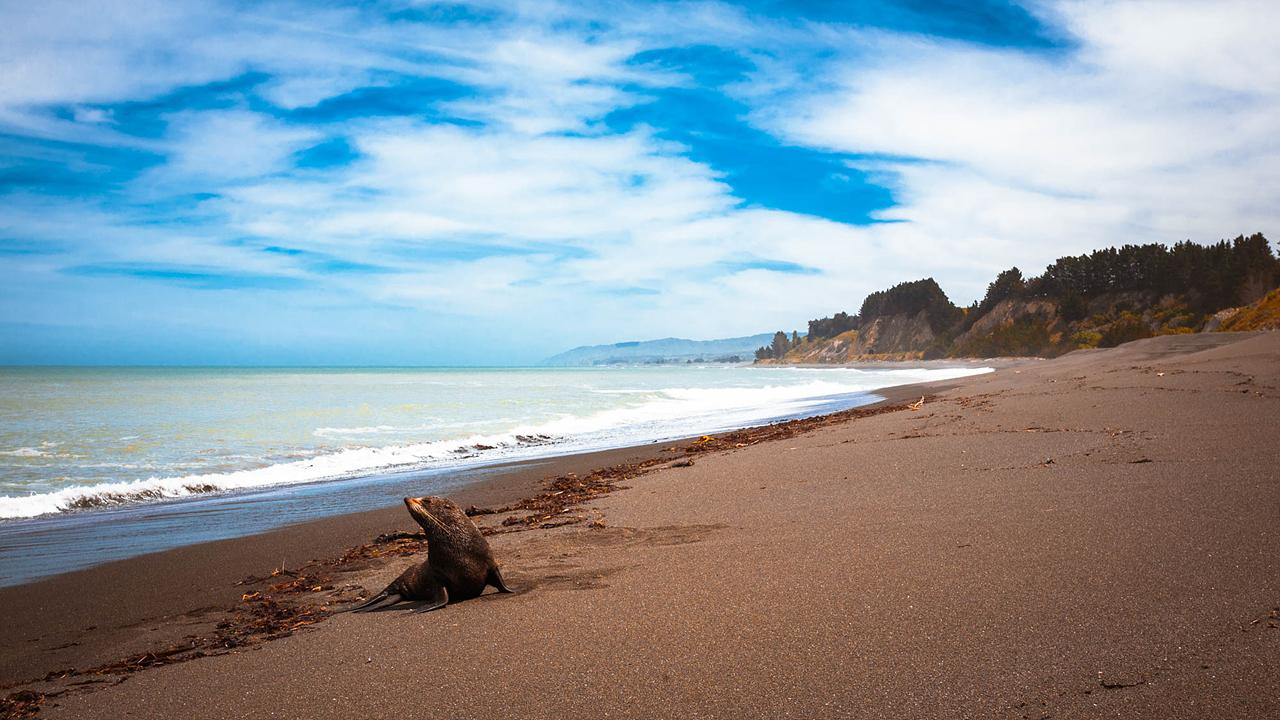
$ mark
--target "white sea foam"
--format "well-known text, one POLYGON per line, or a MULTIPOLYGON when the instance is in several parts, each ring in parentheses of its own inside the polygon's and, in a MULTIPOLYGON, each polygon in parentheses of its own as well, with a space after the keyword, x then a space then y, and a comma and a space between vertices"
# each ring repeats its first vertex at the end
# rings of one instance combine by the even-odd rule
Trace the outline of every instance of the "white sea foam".
MULTIPOLYGON (((315 437, 335 438, 343 438, 373 435, 407 435, 415 433, 431 432, 440 428, 439 424, 426 424, 421 423, 412 425, 386 425, 343 427, 319 427, 311 432, 315 437)), ((452 421, 449 426, 456 429, 485 425, 491 426, 505 422, 515 422, 510 418, 494 418, 481 421, 467 422, 452 421)))
POLYGON ((51 455, 51 450, 63 444, 58 442, 42 441, 38 447, 32 446, 0 451, 0 456, 31 458, 38 457, 47 457, 51 455))
POLYGON ((21 497, 0 497, 0 518, 32 517, 66 511, 180 497, 212 492, 302 483, 350 477, 374 472, 427 466, 434 461, 455 461, 488 450, 510 450, 523 446, 548 442, 549 438, 521 439, 512 434, 500 436, 474 436, 467 439, 396 446, 356 448, 314 456, 307 459, 224 473, 198 474, 71 487, 57 491, 21 497))
POLYGON ((18 449, 0 451, 0 456, 21 457, 42 457, 48 455, 45 451, 38 448, 30 447, 16 448, 18 449))
POLYGON ((319 437, 354 435, 381 434, 396 432, 402 432, 408 429, 388 425, 380 425, 376 426, 344 427, 321 427, 314 430, 313 434, 319 437))
MULTIPOLYGON (((566 414, 554 420, 510 427, 505 432, 397 445, 348 448, 291 461, 218 473, 192 474, 75 486, 29 496, 0 496, 0 518, 25 518, 68 511, 183 497, 207 493, 341 479, 393 471, 472 464, 618 446, 746 426, 828 407, 833 398, 849 396, 886 386, 974 374, 986 369, 926 370, 918 369, 869 372, 850 370, 822 370, 821 378, 802 383, 747 387, 673 387, 649 391, 653 398, 581 415, 566 414)), ((403 433, 413 428, 375 425, 357 427, 316 429, 316 435, 346 435, 403 433)), ((28 451, 41 452, 39 448, 21 448, 4 454, 28 451)))

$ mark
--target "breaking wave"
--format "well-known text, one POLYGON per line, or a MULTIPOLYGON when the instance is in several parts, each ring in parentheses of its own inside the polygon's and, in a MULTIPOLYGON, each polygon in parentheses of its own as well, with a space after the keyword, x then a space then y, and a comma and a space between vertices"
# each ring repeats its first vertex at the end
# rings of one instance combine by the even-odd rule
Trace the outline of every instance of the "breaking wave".
POLYGON ((486 451, 506 452, 554 442, 550 436, 517 434, 497 437, 477 436, 463 440, 433 442, 399 446, 354 448, 315 456, 307 459, 224 473, 199 474, 70 487, 53 492, 34 494, 23 497, 0 497, 0 518, 24 518, 63 512, 116 506, 217 492, 349 478, 381 471, 407 470, 450 461, 457 463, 471 459, 486 451))
MULTIPOLYGON (((608 391, 621 405, 580 415, 568 414, 532 425, 514 425, 504 432, 424 442, 354 447, 312 454, 299 459, 222 472, 152 477, 77 486, 23 496, 0 496, 0 518, 21 518, 187 497, 212 493, 353 478, 391 472, 463 466, 630 445, 725 430, 869 403, 879 399, 868 391, 887 386, 970 375, 986 369, 925 370, 915 369, 874 372, 851 370, 823 370, 824 379, 795 384, 746 387, 675 387, 633 392, 608 391)), ((416 431, 439 433, 446 429, 438 425, 406 426, 372 425, 355 427, 318 427, 315 436, 362 437, 366 442, 382 435, 412 436, 416 431)), ((31 457, 48 449, 31 447, 0 452, 14 457, 31 457)), ((474 422, 448 426, 456 433, 474 422)))

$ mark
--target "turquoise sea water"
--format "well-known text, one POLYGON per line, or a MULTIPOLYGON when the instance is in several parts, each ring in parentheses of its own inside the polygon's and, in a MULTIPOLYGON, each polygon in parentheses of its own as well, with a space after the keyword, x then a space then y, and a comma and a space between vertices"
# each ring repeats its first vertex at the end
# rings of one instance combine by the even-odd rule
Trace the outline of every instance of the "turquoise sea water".
POLYGON ((88 549, 76 566, 206 539, 256 532, 288 522, 392 502, 405 478, 430 478, 440 488, 501 462, 656 441, 835 410, 875 401, 875 388, 982 373, 982 368, 878 370, 771 368, 734 366, 660 366, 571 369, 0 368, 0 583, 49 571, 18 570, 36 546, 47 550, 54 537, 92 526, 94 536, 146 535, 148 542, 106 542, 111 548, 88 549), (157 519, 190 512, 215 513, 218 519, 198 531, 157 519), (265 504, 288 504, 264 513, 265 504))

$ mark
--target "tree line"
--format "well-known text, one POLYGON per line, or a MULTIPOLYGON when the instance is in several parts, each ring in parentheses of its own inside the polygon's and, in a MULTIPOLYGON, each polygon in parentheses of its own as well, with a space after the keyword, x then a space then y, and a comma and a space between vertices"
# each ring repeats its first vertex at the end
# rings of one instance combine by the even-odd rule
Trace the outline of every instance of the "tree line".
POLYGON ((779 359, 786 355, 788 351, 800 345, 801 339, 797 331, 793 331, 789 338, 784 331, 777 331, 770 344, 757 349, 754 354, 756 360, 773 359, 779 359))
MULTIPOLYGON (((1261 232, 1205 245, 1187 241, 1168 246, 1157 243, 1106 248, 1083 255, 1060 257, 1040 275, 1026 279, 1017 267, 1002 271, 989 285, 984 298, 963 309, 951 302, 933 278, 901 283, 888 289, 871 293, 864 299, 857 314, 840 313, 808 321, 808 342, 831 338, 883 316, 898 315, 916 316, 923 312, 936 336, 952 336, 968 328, 1003 301, 1030 298, 1046 299, 1056 303, 1061 317, 1068 322, 1086 317, 1090 298, 1117 293, 1138 293, 1158 297, 1172 294, 1183 299, 1191 310, 1204 315, 1254 301, 1280 283, 1280 262, 1261 232)), ((756 359, 780 358, 801 342, 797 333, 777 332, 771 344, 756 350, 756 359)))

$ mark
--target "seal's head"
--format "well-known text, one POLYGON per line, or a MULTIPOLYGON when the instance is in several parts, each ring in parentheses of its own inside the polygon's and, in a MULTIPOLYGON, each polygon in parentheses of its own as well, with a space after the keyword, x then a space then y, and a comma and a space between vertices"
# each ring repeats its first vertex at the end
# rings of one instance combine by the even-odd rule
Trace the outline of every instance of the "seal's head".
POLYGON ((468 526, 470 522, 463 510, 454 503, 444 498, 435 496, 427 496, 418 498, 404 497, 404 502, 410 514, 426 532, 429 538, 456 534, 460 529, 468 526))

